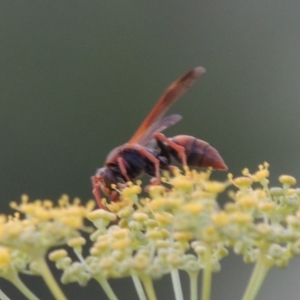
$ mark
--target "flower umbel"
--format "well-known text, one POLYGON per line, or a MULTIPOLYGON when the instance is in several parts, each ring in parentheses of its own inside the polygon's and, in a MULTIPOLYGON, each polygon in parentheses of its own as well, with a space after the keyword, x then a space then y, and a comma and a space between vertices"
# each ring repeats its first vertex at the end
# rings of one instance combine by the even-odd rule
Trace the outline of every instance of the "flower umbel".
POLYGON ((94 210, 91 203, 81 206, 78 199, 70 203, 65 195, 56 207, 50 200, 30 202, 25 196, 20 204, 12 203, 12 207, 18 212, 12 217, 2 217, 0 232, 0 276, 13 281, 9 274, 28 273, 42 275, 57 299, 65 299, 63 294, 55 286, 46 268, 44 256, 51 247, 66 246, 72 249, 78 259, 71 258, 66 248, 53 250, 48 257, 62 273, 61 281, 65 283, 76 282, 84 286, 91 279, 97 280, 110 299, 118 299, 109 284, 109 280, 115 278, 131 277, 140 299, 156 299, 152 281, 168 274, 171 276, 176 300, 183 299, 179 276, 179 271, 184 271, 190 276, 191 300, 198 299, 198 274, 202 271, 202 300, 210 300, 212 273, 221 270, 220 260, 227 255, 230 248, 237 254, 242 255, 245 262, 255 264, 254 272, 242 300, 254 300, 271 266, 285 267, 291 258, 300 253, 300 193, 298 188, 291 188, 297 183, 293 177, 285 175, 280 176, 279 181, 282 186, 269 188, 269 166, 265 162, 253 175, 246 169, 242 172, 243 176, 234 178, 231 174, 225 182, 210 181, 210 171, 200 172, 186 170, 185 175, 177 171, 164 177, 164 183, 167 187, 153 185, 148 188, 146 197, 141 196, 141 184, 130 183, 121 190, 121 202, 116 205, 106 204, 110 211, 99 209, 94 210), (230 185, 229 200, 222 209, 217 200, 218 195, 224 192, 230 185), (95 226, 88 241, 83 231, 87 232, 85 217, 95 226), (89 249, 89 254, 85 255, 84 249, 89 249))

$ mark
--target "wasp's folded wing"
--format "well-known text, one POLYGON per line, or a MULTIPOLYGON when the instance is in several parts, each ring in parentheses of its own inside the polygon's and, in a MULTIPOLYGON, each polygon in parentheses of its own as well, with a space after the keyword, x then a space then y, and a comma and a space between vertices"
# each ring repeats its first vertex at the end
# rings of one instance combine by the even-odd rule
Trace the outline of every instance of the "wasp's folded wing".
POLYGON ((132 145, 140 142, 144 135, 148 135, 148 130, 150 130, 152 125, 164 115, 171 105, 185 93, 195 82, 195 81, 205 73, 205 69, 201 67, 197 67, 188 72, 178 80, 173 83, 166 91, 163 95, 158 101, 154 107, 150 112, 144 121, 137 130, 133 136, 128 143, 132 145))
POLYGON ((139 146, 140 145, 146 146, 153 138, 153 135, 156 133, 161 132, 164 130, 180 121, 182 118, 180 115, 176 114, 172 115, 170 115, 165 117, 162 119, 157 121, 147 130, 146 134, 144 134, 138 142, 139 146))

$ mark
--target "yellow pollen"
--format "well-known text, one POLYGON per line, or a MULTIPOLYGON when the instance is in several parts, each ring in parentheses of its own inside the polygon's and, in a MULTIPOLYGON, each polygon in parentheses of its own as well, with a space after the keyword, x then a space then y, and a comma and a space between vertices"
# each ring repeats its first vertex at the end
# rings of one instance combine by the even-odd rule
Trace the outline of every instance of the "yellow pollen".
POLYGON ((190 180, 189 180, 184 176, 178 176, 170 180, 170 182, 174 188, 188 192, 191 191, 191 190, 193 186, 193 182, 190 180))
POLYGON ((29 200, 29 199, 28 195, 24 194, 21 196, 21 202, 24 204, 28 202, 29 200))
POLYGON ((182 210, 183 210, 191 214, 196 215, 204 211, 204 205, 200 203, 192 202, 187 204, 186 204, 182 206, 182 210))
POLYGON ((232 203, 228 203, 224 205, 226 206, 224 207, 226 212, 231 213, 232 213, 236 212, 240 210, 238 206, 236 204, 232 203))
POLYGON ((218 213, 212 214, 211 218, 212 220, 216 225, 221 227, 224 226, 228 225, 230 221, 230 219, 227 213, 223 212, 218 213))
POLYGON ((89 213, 88 212, 87 218, 91 221, 99 220, 100 219, 104 219, 110 221, 114 221, 116 219, 116 215, 107 211, 106 211, 102 209, 98 209, 93 211, 89 213))
POLYGON ((122 191, 123 192, 121 192, 124 197, 129 197, 135 194, 134 189, 133 190, 132 186, 127 186, 129 187, 125 187, 122 191))
POLYGON ((160 198, 156 198, 152 200, 152 201, 148 203, 148 207, 153 210, 158 210, 162 208, 168 204, 168 200, 166 198, 162 198, 162 197, 160 198))
POLYGON ((112 236, 116 239, 123 239, 129 237, 130 233, 131 232, 127 229, 118 229, 120 230, 116 230, 112 232, 112 236))
POLYGON ((173 235, 175 240, 182 241, 189 241, 193 239, 193 234, 191 232, 185 231, 181 231, 183 232, 175 232, 173 235))
POLYGON ((164 187, 160 185, 152 185, 150 186, 149 186, 148 190, 149 194, 153 197, 157 197, 163 195, 165 192, 165 187, 164 187))
POLYGON ((55 262, 63 258, 68 256, 68 255, 67 251, 63 249, 59 249, 59 250, 52 251, 49 255, 49 257, 48 255, 50 261, 54 261, 55 262))
POLYGON ((119 210, 117 214, 119 218, 127 218, 134 212, 134 208, 130 206, 126 206, 128 207, 125 207, 120 210, 119 210))
POLYGON ((294 185, 296 184, 296 180, 293 176, 285 175, 281 175, 279 178, 279 182, 283 184, 289 185, 292 186, 290 185, 294 185))
POLYGON ((248 196, 243 196, 245 197, 241 197, 238 201, 238 204, 243 207, 247 209, 250 209, 256 206, 258 202, 258 199, 254 197, 248 196))
POLYGON ((258 204, 258 208, 260 211, 267 212, 275 210, 276 205, 272 202, 263 202, 258 204))
POLYGON ((247 177, 238 177, 233 180, 234 185, 238 187, 250 187, 252 185, 253 181, 251 178, 247 177))
POLYGON ((115 250, 124 250, 124 249, 129 247, 130 243, 131 242, 129 238, 122 238, 124 239, 117 240, 112 243, 112 248, 115 250))
POLYGON ((69 242, 67 243, 68 245, 69 246, 73 248, 80 247, 86 244, 86 240, 82 237, 77 237, 73 238, 67 241, 69 242))
POLYGON ((207 191, 214 194, 218 194, 222 192, 226 189, 226 185, 223 183, 215 181, 208 181, 210 182, 206 182, 204 186, 206 191, 207 191))
POLYGON ((252 177, 255 182, 259 182, 268 177, 269 177, 269 173, 268 169, 262 169, 258 171, 252 176, 254 177, 252 177))
POLYGON ((296 195, 297 193, 295 189, 288 189, 287 192, 288 197, 289 196, 296 195))
POLYGON ((145 269, 150 265, 150 261, 148 256, 144 255, 139 255, 139 254, 134 257, 133 264, 134 268, 140 270, 145 269))
POLYGON ((128 228, 128 221, 124 219, 121 219, 118 224, 119 224, 120 228, 125 228, 123 229, 128 228))
POLYGON ((217 231, 215 227, 211 226, 206 227, 208 228, 203 229, 202 234, 202 239, 203 237, 204 241, 209 242, 217 242, 215 241, 219 240, 219 236, 217 231))
POLYGON ((242 171, 242 175, 245 176, 250 176, 250 173, 248 168, 244 168, 242 171))
POLYGON ((2 247, 0 245, 0 270, 7 269, 5 268, 9 267, 9 265, 11 261, 10 250, 9 252, 8 248, 2 247))
POLYGON ((171 224, 173 220, 173 218, 174 218, 172 214, 165 212, 161 212, 163 213, 156 213, 155 216, 154 216, 157 221, 164 225, 171 224))
POLYGON ((148 220, 148 218, 149 218, 147 214, 140 212, 134 212, 132 216, 134 220, 142 223, 148 220))
POLYGON ((156 240, 158 239, 162 239, 162 232, 159 230, 154 229, 152 230, 148 230, 146 234, 146 237, 150 239, 156 240))
POLYGON ((231 220, 241 225, 245 225, 251 223, 253 219, 251 215, 241 212, 236 212, 234 213, 230 216, 231 220))
POLYGON ((113 213, 116 213, 122 208, 121 203, 122 202, 111 202, 113 203, 107 204, 107 206, 108 210, 113 213))
POLYGON ((104 260, 103 258, 99 264, 100 268, 107 269, 111 269, 113 266, 115 262, 115 259, 111 257, 105 257, 104 260))

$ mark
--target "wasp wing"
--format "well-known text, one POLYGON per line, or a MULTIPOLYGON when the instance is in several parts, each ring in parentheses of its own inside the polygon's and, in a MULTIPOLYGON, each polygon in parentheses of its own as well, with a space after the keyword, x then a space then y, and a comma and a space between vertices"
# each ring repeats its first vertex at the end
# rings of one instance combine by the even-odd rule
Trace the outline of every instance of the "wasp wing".
POLYGON ((172 126, 181 120, 182 118, 180 115, 176 114, 172 115, 170 115, 163 118, 155 122, 140 139, 138 142, 139 145, 143 145, 144 146, 148 144, 153 138, 153 135, 158 132, 161 132, 171 126, 172 126))
POLYGON ((158 101, 154 107, 132 137, 128 143, 132 145, 139 143, 143 136, 146 135, 148 136, 148 130, 150 130, 152 125, 156 121, 160 119, 164 115, 171 105, 185 93, 195 82, 195 81, 205 73, 205 69, 202 67, 196 67, 187 73, 179 79, 172 84, 170 86, 158 101))

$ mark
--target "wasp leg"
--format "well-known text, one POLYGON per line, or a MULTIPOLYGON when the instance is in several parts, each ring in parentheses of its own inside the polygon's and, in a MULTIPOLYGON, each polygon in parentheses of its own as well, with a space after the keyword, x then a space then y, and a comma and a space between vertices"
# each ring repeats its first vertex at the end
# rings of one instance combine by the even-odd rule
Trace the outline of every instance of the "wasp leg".
POLYGON ((155 170, 155 180, 154 184, 160 184, 160 165, 159 161, 155 156, 150 153, 143 147, 138 147, 136 146, 135 148, 138 152, 149 160, 154 164, 155 170))
MULTIPOLYGON (((147 149, 143 147, 138 145, 133 145, 127 144, 123 147, 126 149, 134 149, 139 152, 142 156, 146 157, 149 161, 153 163, 155 168, 155 182, 156 184, 160 184, 160 163, 158 159, 153 155, 146 150, 147 149)), ((121 171, 123 174, 122 170, 121 171)), ((120 168, 121 170, 121 167, 120 168)))
POLYGON ((102 200, 100 192, 100 183, 97 177, 96 176, 92 176, 91 179, 93 188, 92 192, 95 198, 98 205, 101 209, 107 210, 107 209, 103 203, 102 200))
POLYGON ((167 138, 164 134, 160 133, 156 133, 155 132, 154 137, 157 141, 164 142, 171 148, 176 151, 179 155, 182 161, 183 166, 186 167, 187 167, 187 160, 185 151, 184 147, 181 146, 175 143, 171 140, 167 138))
POLYGON ((118 160, 117 158, 118 165, 122 174, 125 178, 127 182, 131 181, 131 180, 128 176, 125 165, 124 159, 122 157, 118 157, 118 160))
POLYGON ((156 139, 157 145, 158 146, 160 150, 160 154, 159 155, 164 157, 165 159, 166 157, 167 162, 166 162, 168 166, 171 162, 171 157, 169 148, 168 148, 164 142, 159 139, 156 139))

